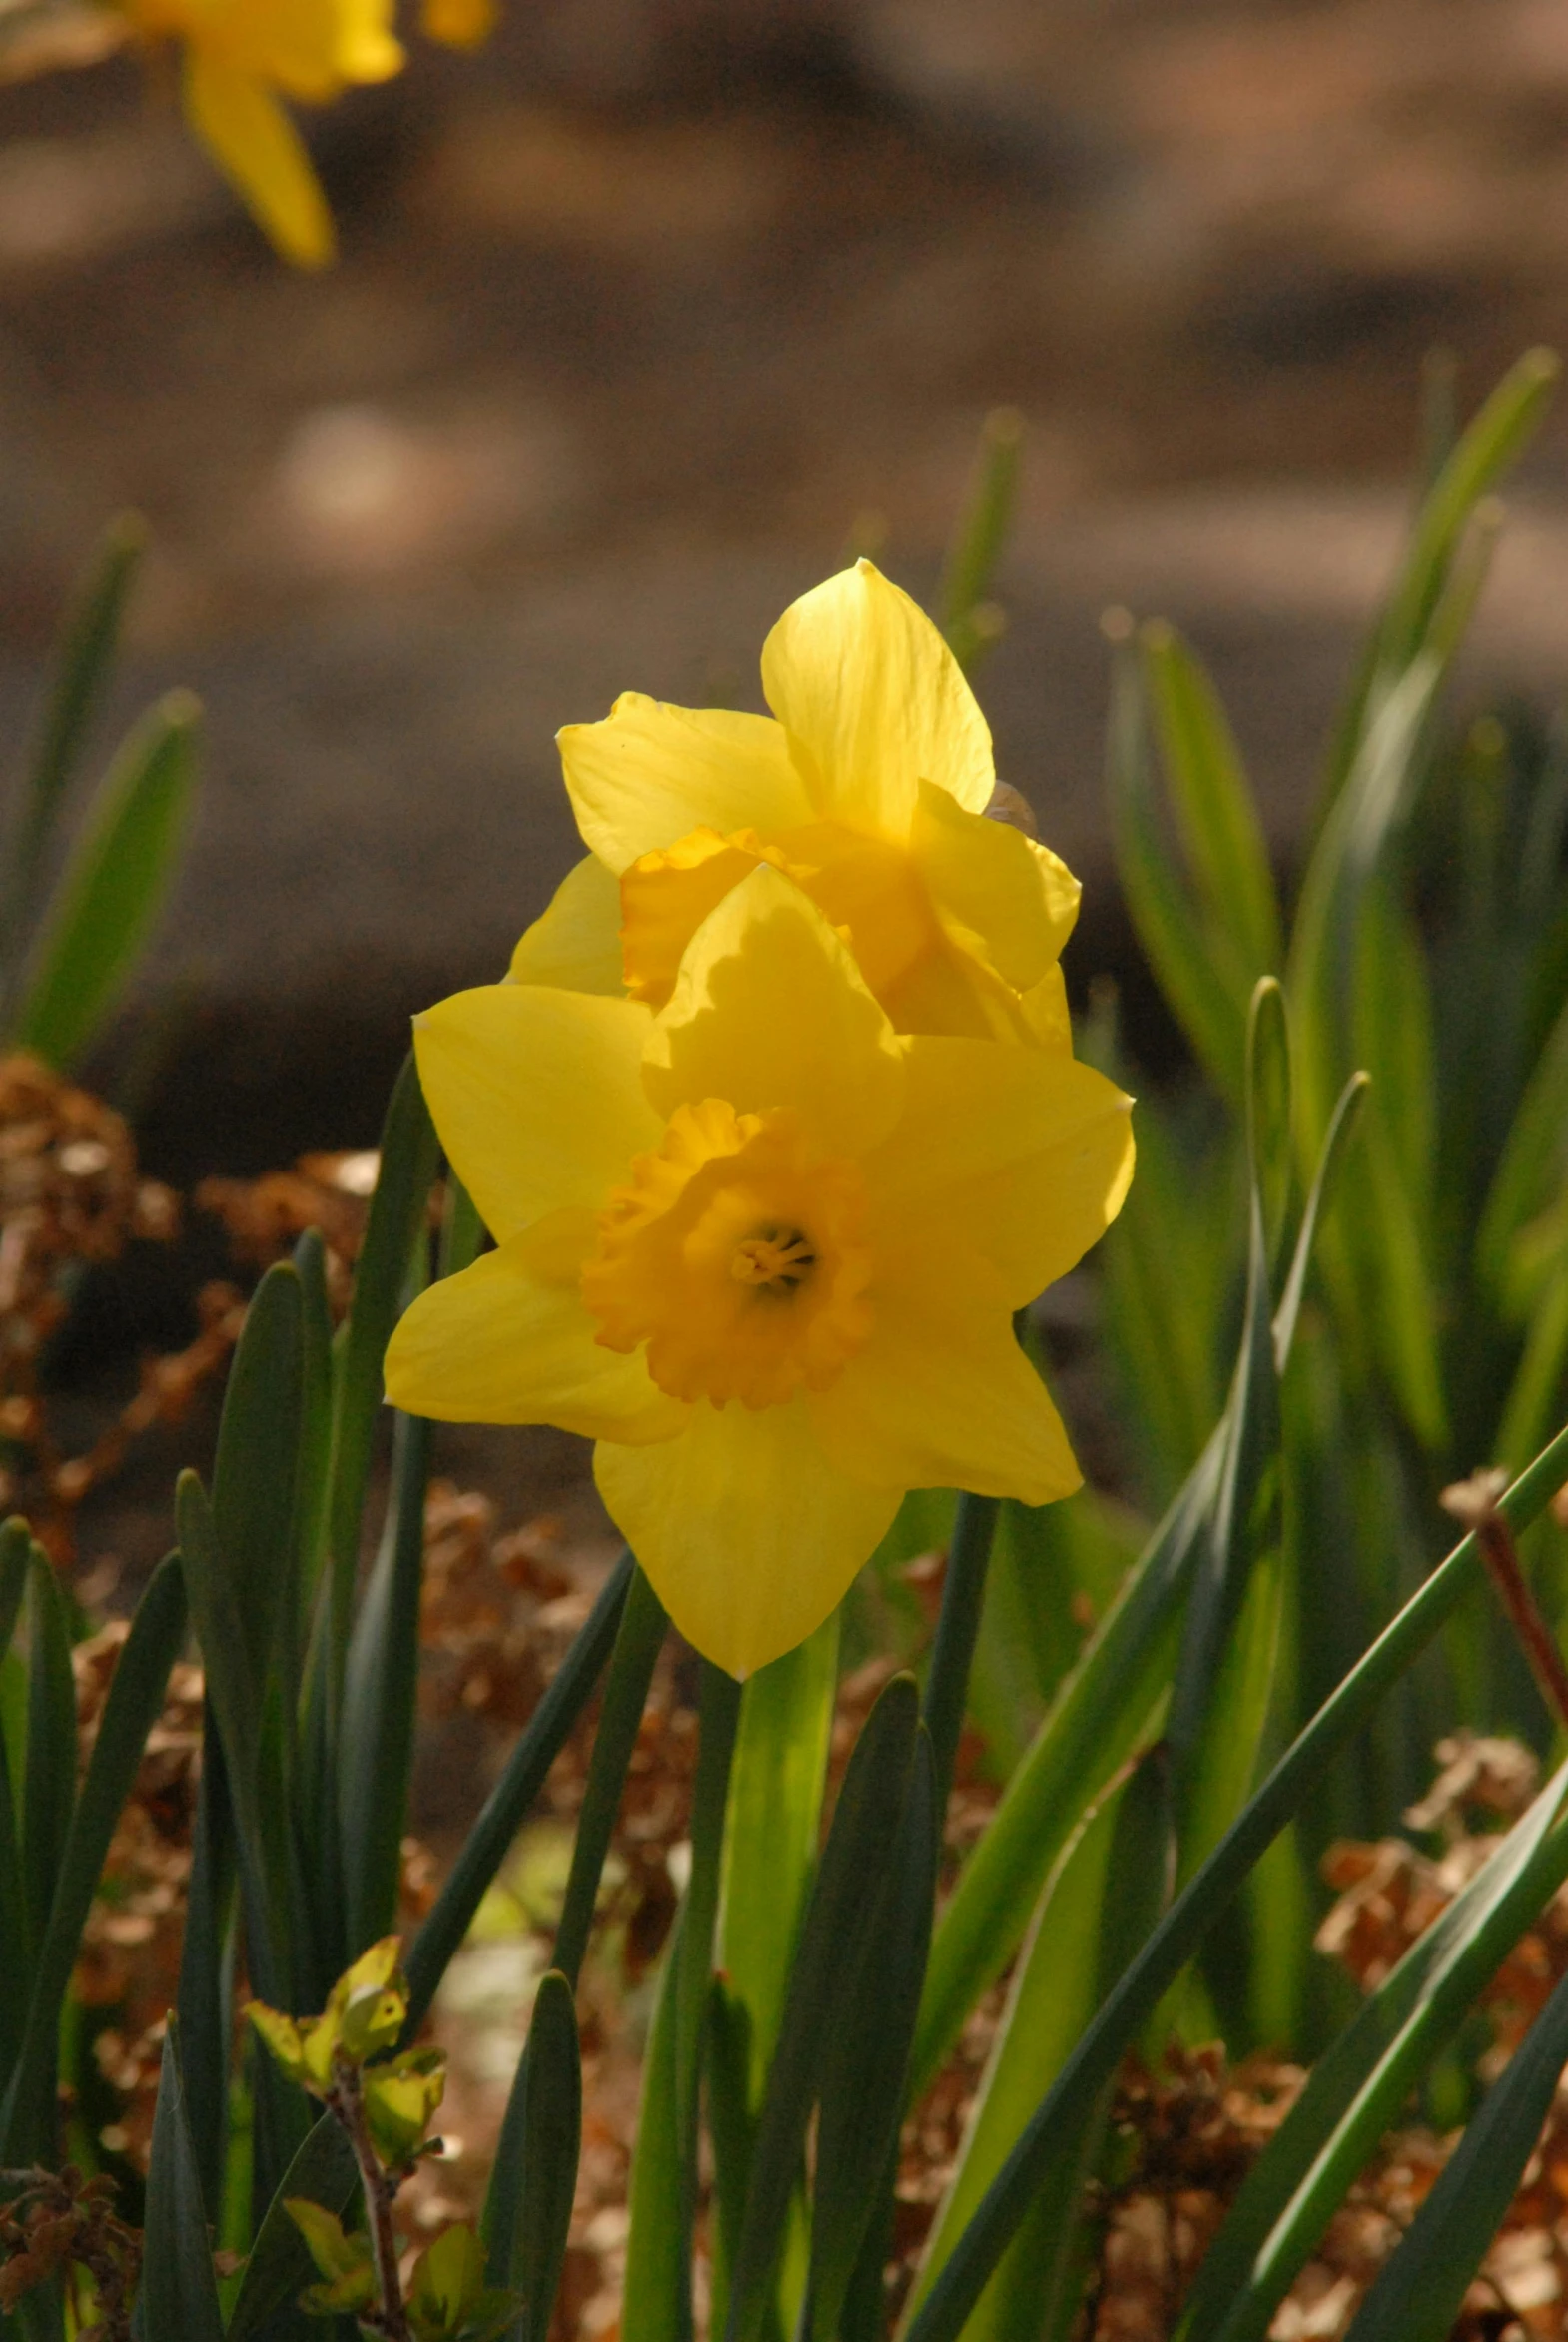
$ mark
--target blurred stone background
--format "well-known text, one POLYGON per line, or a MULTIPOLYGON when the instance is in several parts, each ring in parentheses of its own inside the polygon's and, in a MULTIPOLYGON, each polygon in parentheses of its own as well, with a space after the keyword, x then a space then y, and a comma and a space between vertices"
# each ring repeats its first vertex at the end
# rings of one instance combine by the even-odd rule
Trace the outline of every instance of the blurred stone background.
MULTIPOLYGON (((1184 623, 1218 674, 1285 855, 1355 635, 1389 566, 1407 500, 1422 354, 1450 346, 1467 405, 1529 341, 1562 341, 1568 288, 1568 9, 1561 0, 503 0, 504 32, 476 57, 416 49, 408 73, 310 122, 344 237, 339 268, 309 279, 278 264, 186 137, 163 84, 131 59, 0 91, 0 740, 19 740, 59 602, 103 519, 134 502, 155 526, 121 706, 177 679, 202 691, 212 727, 206 797, 186 879, 141 993, 165 1040, 139 1101, 150 1166, 183 1179, 373 1138, 410 1009, 495 971, 574 853, 551 737, 632 686, 681 701, 755 704, 760 638, 786 601, 862 547, 918 593, 931 585, 986 408, 1010 402, 1029 423, 1021 527, 998 584, 1012 628, 981 681, 1003 769, 1092 887, 1073 980, 1127 960, 1107 864, 1100 773, 1106 602, 1184 623)), ((1550 696, 1568 666, 1568 424, 1558 420, 1518 485, 1471 676, 1550 696)))

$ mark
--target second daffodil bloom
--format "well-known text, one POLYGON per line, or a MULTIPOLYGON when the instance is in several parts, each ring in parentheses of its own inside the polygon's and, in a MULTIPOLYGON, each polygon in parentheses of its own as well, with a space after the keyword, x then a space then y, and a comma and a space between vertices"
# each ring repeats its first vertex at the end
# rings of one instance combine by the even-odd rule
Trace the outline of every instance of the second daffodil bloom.
POLYGON ((387 1357, 387 1394, 401 1409, 443 1419, 552 1424, 593 1437, 599 1491, 679 1628, 702 1652, 742 1677, 797 1644, 830 1614, 912 1486, 954 1486, 1041 1503, 1070 1493, 1081 1480, 1057 1411, 1013 1335, 1012 1313, 1073 1266, 1118 1210, 1133 1167, 1128 1099, 1068 1054, 952 1037, 898 1037, 836 929, 795 882, 764 861, 735 885, 695 932, 664 1006, 511 982, 456 995, 416 1021, 419 1075, 441 1141, 498 1247, 419 1297, 398 1324, 387 1357))
POLYGON ((279 250, 302 266, 322 266, 333 256, 334 236, 330 213, 303 140, 281 99, 322 104, 352 85, 382 81, 398 72, 404 55, 392 31, 393 0, 116 0, 121 13, 145 37, 177 39, 183 46, 183 97, 191 126, 279 250))
POLYGON ((558 736, 566 784, 589 853, 516 949, 513 978, 629 995, 657 1007, 669 998, 683 950, 703 917, 747 872, 766 862, 799 887, 845 938, 867 983, 899 1032, 989 1036, 1071 1048, 1058 958, 1076 919, 1080 887, 1057 857, 1009 823, 985 817, 996 787, 990 730, 941 633, 911 599, 864 560, 804 595, 777 621, 762 650, 762 684, 774 716, 679 708, 628 692, 603 722, 569 727, 558 736))

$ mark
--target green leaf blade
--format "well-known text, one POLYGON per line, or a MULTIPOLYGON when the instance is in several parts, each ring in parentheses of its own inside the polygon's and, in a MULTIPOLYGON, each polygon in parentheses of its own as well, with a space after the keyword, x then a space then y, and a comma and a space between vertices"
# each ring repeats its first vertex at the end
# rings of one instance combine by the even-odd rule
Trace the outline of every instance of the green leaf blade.
POLYGON ((177 2020, 171 2019, 165 2039, 148 2174, 144 2264, 138 2307, 147 2337, 179 2337, 181 2342, 223 2342, 224 2330, 205 2208, 186 2116, 179 2060, 177 2020))
POLYGON ((129 737, 99 788, 44 921, 34 966, 13 1025, 12 1044, 66 1070, 80 1058, 114 1003, 143 948, 172 882, 192 808, 197 780, 198 704, 188 693, 176 692, 160 702, 129 737))

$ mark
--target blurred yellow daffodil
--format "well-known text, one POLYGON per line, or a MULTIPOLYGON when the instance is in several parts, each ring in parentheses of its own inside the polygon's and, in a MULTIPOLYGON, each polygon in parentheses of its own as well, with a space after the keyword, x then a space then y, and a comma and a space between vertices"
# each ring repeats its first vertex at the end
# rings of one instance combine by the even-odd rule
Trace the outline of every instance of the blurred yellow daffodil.
POLYGON ((1058 858, 1010 823, 985 817, 996 788, 990 731, 938 628, 865 558, 793 603, 769 634, 762 653, 762 686, 774 716, 679 708, 628 692, 603 722, 569 727, 559 735, 565 781, 589 856, 570 873, 543 917, 521 938, 511 977, 629 996, 659 1008, 670 996, 683 950, 705 914, 752 869, 769 864, 812 900, 847 942, 866 982, 898 1032, 986 1036, 1071 1048, 1059 956, 1076 919, 1080 887, 1058 858))
POLYGON ((1013 1334, 1011 1314, 1075 1264, 1120 1208, 1134 1159, 1127 1098, 1068 1053, 957 1036, 898 1037, 837 930, 795 879, 759 860, 697 926, 662 1006, 512 981, 454 996, 416 1021, 417 1064, 439 1137, 499 1247, 415 1300, 387 1354, 387 1393, 399 1408, 444 1419, 551 1423, 595 1438, 599 1490, 678 1626, 709 1657, 742 1676, 798 1643, 834 1608, 911 1486, 956 1486, 1043 1503, 1080 1483, 1060 1418, 1013 1334))
POLYGON ((176 38, 183 46, 183 97, 191 126, 281 253, 304 266, 323 266, 332 256, 335 242, 331 217, 307 149, 281 99, 322 104, 352 84, 381 82, 399 71, 404 55, 392 31, 393 0, 116 0, 135 31, 150 39, 176 38))

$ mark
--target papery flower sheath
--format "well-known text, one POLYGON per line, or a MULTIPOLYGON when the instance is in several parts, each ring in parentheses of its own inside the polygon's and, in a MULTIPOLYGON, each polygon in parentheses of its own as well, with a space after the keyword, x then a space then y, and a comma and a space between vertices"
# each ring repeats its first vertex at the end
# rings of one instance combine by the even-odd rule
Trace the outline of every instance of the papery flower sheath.
POLYGON ((799 886, 843 936, 896 1031, 1005 1038, 1071 1049, 1059 957, 1077 916, 1079 884, 1056 856, 1008 822, 985 817, 997 787, 989 728, 939 629, 866 559, 804 595, 777 621, 762 650, 762 683, 773 716, 680 708, 627 692, 604 721, 568 727, 558 736, 566 785, 589 856, 568 875, 547 912, 521 939, 510 970, 515 981, 555 983, 662 1004, 669 998, 683 950, 703 917, 746 874, 764 862, 799 886))
POLYGON ((911 1486, 956 1486, 1044 1503, 1081 1482, 1060 1418, 1013 1334, 1012 1313, 1073 1266, 1118 1211, 1133 1168, 1129 1100, 1069 1054, 959 1037, 898 1037, 835 928, 797 884, 764 862, 740 880, 696 929, 664 1006, 511 982, 457 994, 415 1022, 418 1069, 440 1139, 498 1247, 418 1298, 399 1323, 387 1356, 387 1394, 403 1410, 444 1419, 554 1424, 596 1439, 595 1474, 605 1503, 685 1636, 731 1673, 746 1674, 801 1641, 836 1605, 911 1486))
POLYGON ((144 37, 177 39, 183 47, 182 94, 190 125, 279 250, 302 266, 320 266, 333 256, 333 223, 304 142, 280 99, 322 104, 353 84, 379 82, 398 72, 404 55, 392 32, 393 0, 116 0, 121 13, 144 37))

